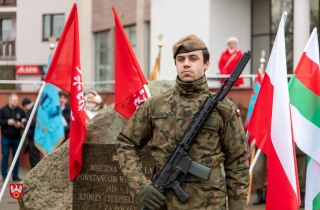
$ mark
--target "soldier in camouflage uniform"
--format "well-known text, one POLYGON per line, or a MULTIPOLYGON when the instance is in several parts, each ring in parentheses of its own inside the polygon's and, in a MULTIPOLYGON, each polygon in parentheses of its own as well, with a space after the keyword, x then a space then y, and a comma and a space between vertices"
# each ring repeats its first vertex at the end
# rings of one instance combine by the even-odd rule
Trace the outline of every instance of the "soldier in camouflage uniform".
POLYGON ((155 95, 144 102, 136 111, 117 138, 118 152, 120 166, 131 188, 135 190, 140 201, 150 209, 171 209, 226 209, 226 196, 228 195, 229 210, 245 209, 249 183, 248 145, 246 140, 241 118, 237 112, 237 108, 228 98, 220 102, 202 130, 188 153, 189 157, 202 165, 212 168, 212 173, 208 181, 193 176, 190 183, 182 182, 182 188, 191 196, 184 204, 179 201, 172 190, 167 190, 163 197, 152 185, 152 181, 147 179, 142 172, 142 166, 139 154, 140 149, 150 144, 155 162, 156 172, 158 173, 164 165, 191 122, 192 117, 207 97, 213 97, 209 90, 204 72, 209 68, 209 53, 204 42, 194 35, 190 35, 179 40, 172 48, 178 74, 174 88, 155 95), (220 166, 224 163, 225 177, 222 175, 220 166))

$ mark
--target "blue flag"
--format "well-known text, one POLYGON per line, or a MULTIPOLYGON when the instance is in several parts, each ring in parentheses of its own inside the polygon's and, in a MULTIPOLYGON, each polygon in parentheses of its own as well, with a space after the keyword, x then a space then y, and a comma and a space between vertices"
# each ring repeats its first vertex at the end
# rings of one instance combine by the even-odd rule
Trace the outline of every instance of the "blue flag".
MULTIPOLYGON (((41 151, 44 155, 49 153, 53 150, 57 148, 63 141, 65 137, 64 133, 64 129, 62 119, 62 115, 59 100, 58 92, 57 88, 53 85, 48 83, 45 87, 39 103, 37 114, 37 120, 35 130, 34 139, 36 147, 41 151)), ((51 55, 46 69, 48 69, 52 59, 51 55)))

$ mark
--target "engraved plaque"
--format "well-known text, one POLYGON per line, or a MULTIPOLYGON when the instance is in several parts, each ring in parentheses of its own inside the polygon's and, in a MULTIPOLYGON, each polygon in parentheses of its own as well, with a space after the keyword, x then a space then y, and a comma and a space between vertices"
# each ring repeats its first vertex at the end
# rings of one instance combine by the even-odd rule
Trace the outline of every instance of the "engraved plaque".
MULTIPOLYGON (((84 143, 82 149, 83 150, 82 169, 73 182, 73 210, 87 209, 120 210, 140 210, 142 206, 139 202, 136 194, 131 197, 129 185, 127 184, 119 165, 115 144, 89 143, 84 143)), ((143 173, 150 179, 153 170, 154 160, 151 155, 149 147, 145 147, 140 154, 141 156, 143 168, 143 173)))

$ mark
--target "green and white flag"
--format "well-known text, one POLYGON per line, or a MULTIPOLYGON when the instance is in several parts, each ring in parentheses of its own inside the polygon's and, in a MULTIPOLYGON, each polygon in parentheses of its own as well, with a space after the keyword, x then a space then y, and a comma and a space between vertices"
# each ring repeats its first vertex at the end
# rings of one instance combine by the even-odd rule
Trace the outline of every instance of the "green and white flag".
POLYGON ((320 81, 319 58, 319 51, 317 34, 317 30, 315 27, 308 41, 302 56, 289 83, 289 91, 294 139, 298 147, 310 157, 308 157, 307 174, 306 187, 305 210, 316 210, 320 209, 320 81))

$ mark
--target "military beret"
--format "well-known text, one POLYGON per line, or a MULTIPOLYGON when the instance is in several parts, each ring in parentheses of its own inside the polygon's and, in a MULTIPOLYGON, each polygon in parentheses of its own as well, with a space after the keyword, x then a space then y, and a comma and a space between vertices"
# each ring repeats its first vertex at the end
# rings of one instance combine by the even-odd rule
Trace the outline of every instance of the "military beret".
POLYGON ((190 35, 180 39, 180 40, 173 45, 173 57, 175 60, 176 55, 182 53, 186 53, 198 50, 206 50, 207 48, 204 42, 196 36, 194 35, 190 35))

